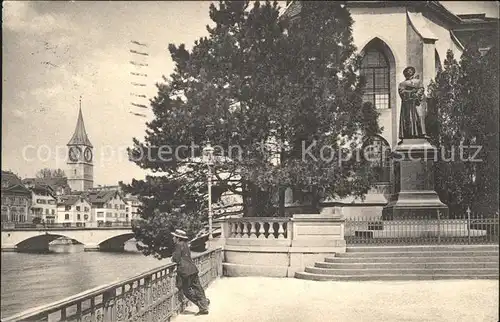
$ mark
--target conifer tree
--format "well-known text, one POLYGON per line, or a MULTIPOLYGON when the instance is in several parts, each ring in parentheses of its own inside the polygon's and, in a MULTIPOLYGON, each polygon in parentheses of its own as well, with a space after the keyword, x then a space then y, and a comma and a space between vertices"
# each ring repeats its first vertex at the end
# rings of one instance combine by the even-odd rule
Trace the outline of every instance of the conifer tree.
POLYGON ((458 158, 459 148, 463 139, 463 135, 460 124, 462 112, 460 108, 462 105, 462 92, 459 84, 461 77, 461 68, 459 63, 455 59, 452 51, 448 50, 443 69, 438 71, 436 78, 429 86, 430 102, 433 102, 430 116, 428 119, 429 133, 431 137, 431 142, 437 147, 441 157, 435 165, 435 176, 436 190, 442 199, 449 207, 451 214, 461 213, 464 209, 461 209, 470 195, 470 173, 468 172, 467 164, 458 158))
POLYGON ((292 23, 280 17, 278 2, 220 1, 218 7, 212 4, 209 13, 215 26, 207 27, 210 36, 199 39, 189 52, 184 45, 170 45, 169 49, 176 70, 158 86, 158 94, 150 103, 156 118, 150 122, 143 143, 136 139, 129 154, 138 166, 162 174, 124 187, 128 191, 138 195, 144 206, 141 210, 142 221, 134 228, 138 240, 145 244, 144 253, 161 257, 168 255, 169 229, 183 227, 192 237, 204 223, 206 216, 206 166, 200 159, 202 148, 208 138, 216 146, 215 187, 214 202, 226 191, 242 195, 245 216, 284 216, 284 191, 287 187, 308 192, 314 205, 323 197, 363 196, 369 189, 373 176, 368 163, 357 157, 354 152, 360 147, 363 136, 379 133, 378 114, 370 104, 362 104, 363 81, 358 75, 360 59, 353 44, 351 28, 353 22, 349 12, 341 2, 304 2, 300 18, 292 23), (160 159, 162 145, 172 150, 192 143, 199 146, 195 149, 181 149, 180 154, 168 160, 160 159), (342 146, 345 150, 343 156, 338 156, 342 146), (347 160, 348 153, 355 154, 347 160))
POLYGON ((435 114, 429 118, 431 138, 434 144, 439 147, 445 158, 436 163, 436 189, 445 203, 450 207, 450 212, 458 216, 463 216, 468 206, 475 212, 485 215, 492 215, 498 212, 498 141, 499 137, 498 118, 498 57, 496 48, 491 49, 485 56, 481 55, 473 40, 462 55, 459 64, 454 58, 452 52, 448 51, 443 70, 438 72, 436 80, 430 84, 429 90, 435 114))
POLYGON ((464 118, 461 124, 465 134, 467 144, 472 144, 470 156, 475 158, 471 161, 469 167, 473 177, 473 190, 471 194, 469 203, 474 212, 487 216, 491 216, 498 213, 499 177, 499 165, 498 161, 499 151, 499 85, 498 78, 499 70, 498 47, 491 48, 485 55, 481 55, 477 46, 473 46, 464 54, 461 64, 463 72, 461 82, 463 90, 463 104, 464 118))

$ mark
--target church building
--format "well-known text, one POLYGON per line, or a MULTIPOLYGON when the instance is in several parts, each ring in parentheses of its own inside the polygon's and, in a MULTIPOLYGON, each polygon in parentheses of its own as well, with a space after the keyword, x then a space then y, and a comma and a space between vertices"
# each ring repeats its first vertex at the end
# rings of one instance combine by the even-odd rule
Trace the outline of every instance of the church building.
POLYGON ((81 107, 80 107, 75 130, 73 135, 68 143, 67 176, 67 181, 72 191, 58 197, 58 217, 57 222, 69 225, 80 225, 105 224, 113 222, 129 222, 137 217, 136 210, 138 206, 138 201, 133 203, 125 199, 121 190, 120 186, 100 186, 94 187, 93 164, 93 146, 89 139, 85 127, 81 107), (135 207, 133 213, 131 210, 134 205, 135 207))
POLYGON ((72 191, 85 191, 93 187, 94 182, 93 171, 93 147, 87 135, 84 124, 81 108, 80 106, 76 127, 73 135, 67 145, 68 147, 68 159, 67 164, 68 166, 67 181, 72 191))
MULTIPOLYGON (((480 49, 483 53, 498 43, 498 33, 499 19, 487 17, 483 14, 456 15, 448 10, 438 1, 347 1, 346 5, 350 12, 354 22, 352 28, 354 43, 363 58, 360 73, 366 77, 365 100, 372 103, 380 113, 379 122, 383 129, 381 135, 370 139, 377 147, 377 153, 379 173, 379 182, 366 197, 364 201, 349 198, 341 200, 324 200, 325 211, 335 211, 339 206, 346 217, 369 216, 381 216, 382 208, 388 201, 395 188, 395 173, 390 155, 399 142, 399 125, 401 102, 398 93, 398 84, 404 80, 403 70, 409 66, 413 66, 426 88, 435 77, 438 69, 443 63, 448 50, 453 51, 455 59, 459 60, 466 44, 477 36, 480 40, 480 49)), ((293 20, 299 18, 302 1, 288 1, 283 15, 293 20)))

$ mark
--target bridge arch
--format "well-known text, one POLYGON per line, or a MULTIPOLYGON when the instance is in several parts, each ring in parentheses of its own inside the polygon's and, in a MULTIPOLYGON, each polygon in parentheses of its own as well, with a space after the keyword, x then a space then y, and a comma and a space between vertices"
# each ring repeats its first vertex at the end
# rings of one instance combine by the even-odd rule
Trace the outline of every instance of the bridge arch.
POLYGON ((64 234, 48 233, 47 233, 29 237, 23 240, 16 244, 17 251, 23 252, 27 252, 48 251, 49 249, 49 244, 53 241, 61 237, 72 239, 82 244, 83 243, 71 237, 64 234))
POLYGON ((60 237, 65 237, 76 241, 84 245, 84 250, 89 251, 97 251, 101 250, 108 251, 123 251, 125 242, 135 236, 130 227, 123 227, 109 228, 88 228, 78 229, 44 228, 22 229, 12 229, 2 230, 2 251, 48 251, 50 242, 60 237))
POLYGON ((104 251, 120 251, 124 249, 124 246, 127 241, 135 237, 134 233, 132 232, 127 232, 129 233, 125 233, 108 238, 99 242, 98 241, 99 250, 104 251))

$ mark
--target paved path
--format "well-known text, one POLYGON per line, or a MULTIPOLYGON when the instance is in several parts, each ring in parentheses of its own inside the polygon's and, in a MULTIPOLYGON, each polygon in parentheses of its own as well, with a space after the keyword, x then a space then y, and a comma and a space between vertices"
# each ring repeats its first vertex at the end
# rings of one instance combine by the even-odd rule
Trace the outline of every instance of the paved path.
POLYGON ((206 316, 193 316, 197 309, 191 305, 182 315, 175 317, 174 322, 194 321, 241 322, 269 321, 284 322, 378 322, 401 322, 416 321, 442 322, 446 321, 455 322, 461 321, 468 322, 499 322, 498 315, 499 296, 498 292, 499 280, 430 281, 388 282, 319 282, 282 278, 240 277, 242 278, 223 278, 215 281, 207 290, 207 295, 211 300, 210 314, 206 316))

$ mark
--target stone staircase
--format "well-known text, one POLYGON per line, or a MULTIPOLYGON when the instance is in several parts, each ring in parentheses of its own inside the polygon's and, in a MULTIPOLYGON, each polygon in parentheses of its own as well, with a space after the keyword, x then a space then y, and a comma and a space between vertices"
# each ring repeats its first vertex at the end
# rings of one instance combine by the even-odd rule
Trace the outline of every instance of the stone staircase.
POLYGON ((333 257, 328 257, 322 262, 316 262, 314 267, 306 267, 304 272, 296 272, 295 277, 300 279, 315 280, 319 281, 326 280, 340 281, 351 280, 425 280, 450 279, 499 279, 499 245, 443 245, 441 246, 383 246, 347 247, 346 253, 340 253, 333 257))

